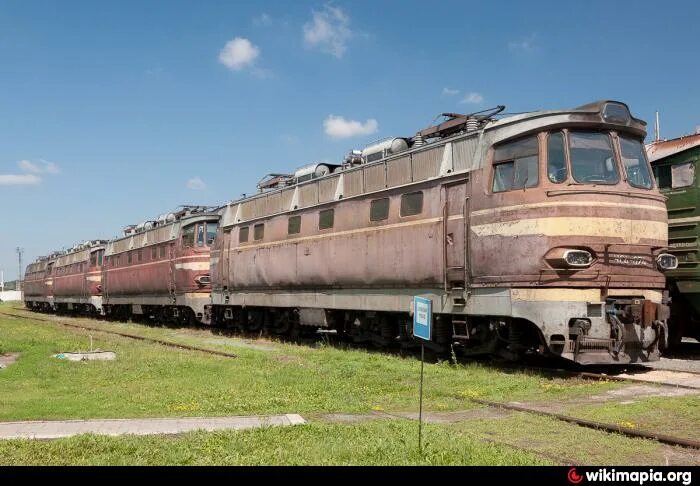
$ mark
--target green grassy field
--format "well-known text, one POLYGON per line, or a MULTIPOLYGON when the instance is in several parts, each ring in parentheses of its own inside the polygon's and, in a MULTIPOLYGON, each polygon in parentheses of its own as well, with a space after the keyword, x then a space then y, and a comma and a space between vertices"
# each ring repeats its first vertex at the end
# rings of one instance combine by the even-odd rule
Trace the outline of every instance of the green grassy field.
MULTIPOLYGON (((466 417, 449 424, 428 424, 426 431, 427 445, 422 456, 416 451, 417 425, 413 420, 385 418, 349 424, 332 422, 325 414, 368 414, 379 411, 391 413, 417 411, 419 362, 413 358, 319 345, 305 346, 262 340, 251 341, 200 330, 151 328, 140 325, 65 319, 83 324, 237 353, 235 359, 176 349, 93 331, 89 332, 34 319, 29 313, 23 318, 0 317, 0 351, 22 353, 19 362, 0 372, 0 421, 106 418, 212 416, 300 413, 311 423, 291 428, 218 433, 192 433, 174 437, 105 437, 85 436, 48 442, 0 441, 0 464, 488 464, 538 464, 562 462, 558 457, 584 463, 655 464, 664 464, 668 454, 659 444, 585 430, 549 419, 516 414, 488 418, 466 417), (54 359, 52 354, 88 349, 91 335, 94 347, 118 353, 116 362, 73 363, 54 359)), ((562 402, 574 406, 580 402, 581 415, 592 414, 583 403, 584 398, 622 388, 625 384, 551 378, 522 371, 505 371, 482 364, 455 365, 445 362, 426 365, 426 409, 431 412, 482 410, 467 399, 475 397, 498 401, 562 402)), ((600 417, 619 421, 612 403, 600 417)), ((698 421, 692 410, 679 413, 682 420, 698 421)), ((694 457, 679 453, 678 463, 693 463, 694 457)), ((5 304, 0 309, 18 313, 5 304)))
MULTIPOLYGON (((8 351, 22 352, 20 361, 0 374, 0 420, 7 420, 233 415, 284 413, 365 412, 371 410, 413 410, 417 408, 419 362, 415 359, 357 350, 343 350, 325 346, 312 347, 267 342, 264 350, 243 347, 245 340, 228 338, 239 357, 234 359, 172 349, 154 344, 93 332, 94 347, 117 352, 119 358, 114 362, 73 363, 52 359, 54 353, 88 349, 90 340, 88 332, 30 319, 10 319, 0 315, 0 346, 8 351)), ((621 386, 617 384, 574 380, 552 379, 516 371, 507 373, 478 364, 454 365, 445 362, 426 366, 425 406, 433 411, 471 408, 468 398, 479 397, 494 400, 562 399, 588 395, 621 386)), ((192 332, 180 337, 179 341, 215 348, 223 346, 209 343, 213 335, 192 332)), ((140 326, 100 323, 113 329, 126 329, 146 335, 171 331, 140 326)))

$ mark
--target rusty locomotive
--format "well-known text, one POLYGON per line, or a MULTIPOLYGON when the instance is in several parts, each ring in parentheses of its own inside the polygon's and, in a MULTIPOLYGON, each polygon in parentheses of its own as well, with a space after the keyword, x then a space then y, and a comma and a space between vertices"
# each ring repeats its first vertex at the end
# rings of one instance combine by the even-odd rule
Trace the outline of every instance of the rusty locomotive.
MULTIPOLYGON (((431 299, 435 315, 432 347, 437 351, 464 354, 495 354, 516 359, 528 354, 555 356, 583 364, 624 363, 656 360, 667 339, 668 306, 664 299, 664 271, 678 262, 667 252, 667 221, 665 199, 656 188, 644 150, 645 123, 633 117, 624 102, 600 101, 574 109, 532 112, 513 116, 497 116, 503 107, 470 115, 445 114, 445 121, 407 138, 390 138, 349 154, 342 163, 309 165, 292 174, 272 174, 258 184, 259 192, 207 213, 202 220, 218 229, 216 237, 206 238, 200 252, 185 250, 191 242, 183 221, 177 230, 152 229, 164 233, 152 244, 165 246, 156 281, 188 287, 194 274, 183 274, 181 285, 171 275, 178 260, 183 269, 200 271, 197 294, 208 298, 188 315, 189 320, 283 335, 308 330, 330 332, 358 341, 369 341, 380 345, 411 344, 411 304, 415 295, 431 299)), ((149 244, 148 232, 106 244, 101 303, 107 315, 127 316, 135 314, 170 317, 192 307, 161 285, 157 301, 148 297, 149 287, 136 283, 146 262, 129 262, 118 291, 110 269, 118 252, 128 257, 149 244)))
POLYGON ((118 319, 127 319, 140 316, 186 324, 199 322, 203 319, 204 307, 210 302, 209 252, 217 231, 219 216, 216 208, 189 206, 161 216, 157 219, 124 228, 124 237, 113 240, 88 242, 65 252, 55 253, 29 265, 26 270, 24 301, 28 308, 38 310, 70 311, 93 316, 102 315, 118 319))

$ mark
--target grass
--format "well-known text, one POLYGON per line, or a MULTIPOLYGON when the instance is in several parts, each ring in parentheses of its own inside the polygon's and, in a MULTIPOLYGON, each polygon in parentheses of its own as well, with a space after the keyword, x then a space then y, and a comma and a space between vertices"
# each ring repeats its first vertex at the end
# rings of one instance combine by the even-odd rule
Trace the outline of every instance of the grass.
MULTIPOLYGON (((202 464, 256 465, 260 464, 415 465, 535 465, 568 460, 589 464, 666 464, 669 449, 659 444, 581 428, 548 418, 508 412, 499 418, 464 417, 460 423, 426 425, 426 445, 423 455, 416 450, 417 423, 403 419, 331 424, 323 414, 366 414, 371 411, 417 411, 419 362, 415 359, 359 350, 344 350, 324 345, 304 346, 261 340, 253 341, 189 329, 150 328, 140 325, 81 320, 83 324, 237 353, 237 360, 171 348, 94 331, 90 332, 36 320, 28 313, 23 319, 0 316, 0 351, 22 353, 19 361, 0 373, 0 421, 143 417, 212 416, 299 413, 312 420, 305 426, 233 432, 196 432, 174 437, 101 437, 89 435, 54 441, 0 441, 0 464, 144 464, 202 464), (116 362, 73 363, 52 358, 55 353, 88 349, 90 333, 96 348, 117 352, 116 362)), ((581 399, 626 386, 622 383, 553 378, 516 370, 505 371, 479 363, 456 365, 443 362, 426 366, 425 409, 433 412, 482 408, 469 401, 470 397, 497 401, 554 402, 565 406, 568 414, 614 423, 633 421, 641 428, 665 431, 673 421, 688 435, 698 435, 698 397, 644 398, 624 406, 619 403, 582 404, 581 399)), ((683 450, 669 459, 672 464, 699 464, 700 458, 683 450)))
MULTIPOLYGON (((513 413, 501 419, 495 420, 474 420, 455 425, 456 429, 528 449, 568 459, 575 462, 590 465, 666 465, 666 461, 675 459, 669 456, 667 448, 660 444, 649 440, 630 438, 591 429, 584 428, 545 417, 522 413, 513 413)), ((674 455, 680 455, 678 463, 700 465, 700 455, 678 448, 674 455)))
POLYGON ((289 428, 252 430, 239 432, 191 433, 178 437, 122 437, 118 438, 83 436, 49 442, 27 441, 0 441, 0 465, 203 465, 481 465, 550 465, 547 459, 502 446, 485 443, 447 426, 430 425, 426 427, 426 441, 422 455, 417 451, 417 430, 415 424, 407 421, 380 421, 351 425, 311 424, 289 428))
MULTIPOLYGON (((419 366, 415 359, 363 351, 274 343, 272 351, 245 348, 243 339, 226 338, 236 345, 237 360, 188 351, 180 351, 149 343, 93 332, 94 347, 117 352, 118 360, 114 362, 73 363, 53 359, 52 354, 88 348, 90 333, 30 319, 9 319, 0 315, 0 347, 22 353, 20 360, 0 374, 0 420, 236 415, 283 413, 366 412, 370 410, 416 410, 419 366)), ((426 408, 438 411, 470 408, 469 397, 481 397, 493 400, 554 400, 588 395, 621 386, 617 384, 548 378, 517 371, 507 373, 478 364, 454 365, 440 363, 426 366, 426 408)), ((100 325, 148 334, 171 332, 167 330, 103 323, 100 325)), ((181 337, 182 341, 202 345, 202 340, 212 341, 208 332, 205 337, 194 334, 181 337)))
POLYGON ((700 439, 700 397, 695 395, 676 397, 649 397, 636 399, 610 407, 593 406, 589 405, 572 407, 567 413, 580 417, 600 422, 611 423, 630 428, 651 431, 658 431, 668 435, 695 440, 700 439))

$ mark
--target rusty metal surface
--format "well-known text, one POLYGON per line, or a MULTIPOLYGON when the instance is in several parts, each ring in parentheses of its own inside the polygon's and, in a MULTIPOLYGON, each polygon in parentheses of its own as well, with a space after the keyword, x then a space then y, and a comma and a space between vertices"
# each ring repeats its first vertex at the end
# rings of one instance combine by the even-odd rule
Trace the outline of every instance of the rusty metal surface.
POLYGON ((700 134, 692 134, 669 140, 665 140, 651 143, 646 145, 648 159, 651 163, 678 153, 695 147, 700 146, 700 134))

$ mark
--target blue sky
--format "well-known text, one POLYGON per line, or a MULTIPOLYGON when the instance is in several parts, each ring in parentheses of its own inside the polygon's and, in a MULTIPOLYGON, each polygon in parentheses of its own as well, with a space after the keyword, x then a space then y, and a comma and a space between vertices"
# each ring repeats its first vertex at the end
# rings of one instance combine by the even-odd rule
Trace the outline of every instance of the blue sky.
POLYGON ((4 0, 0 6, 0 264, 9 279, 17 275, 15 247, 25 248, 25 261, 86 239, 114 237, 123 226, 149 219, 180 204, 218 204, 254 191, 256 182, 268 172, 285 172, 312 161, 339 161, 347 151, 388 135, 410 136, 445 111, 470 112, 504 103, 512 112, 577 106, 601 98, 619 99, 629 103, 635 116, 648 120, 660 109, 663 136, 672 137, 691 132, 700 124, 700 31, 697 27, 700 5, 696 2, 505 2, 313 1, 63 1, 4 0))

